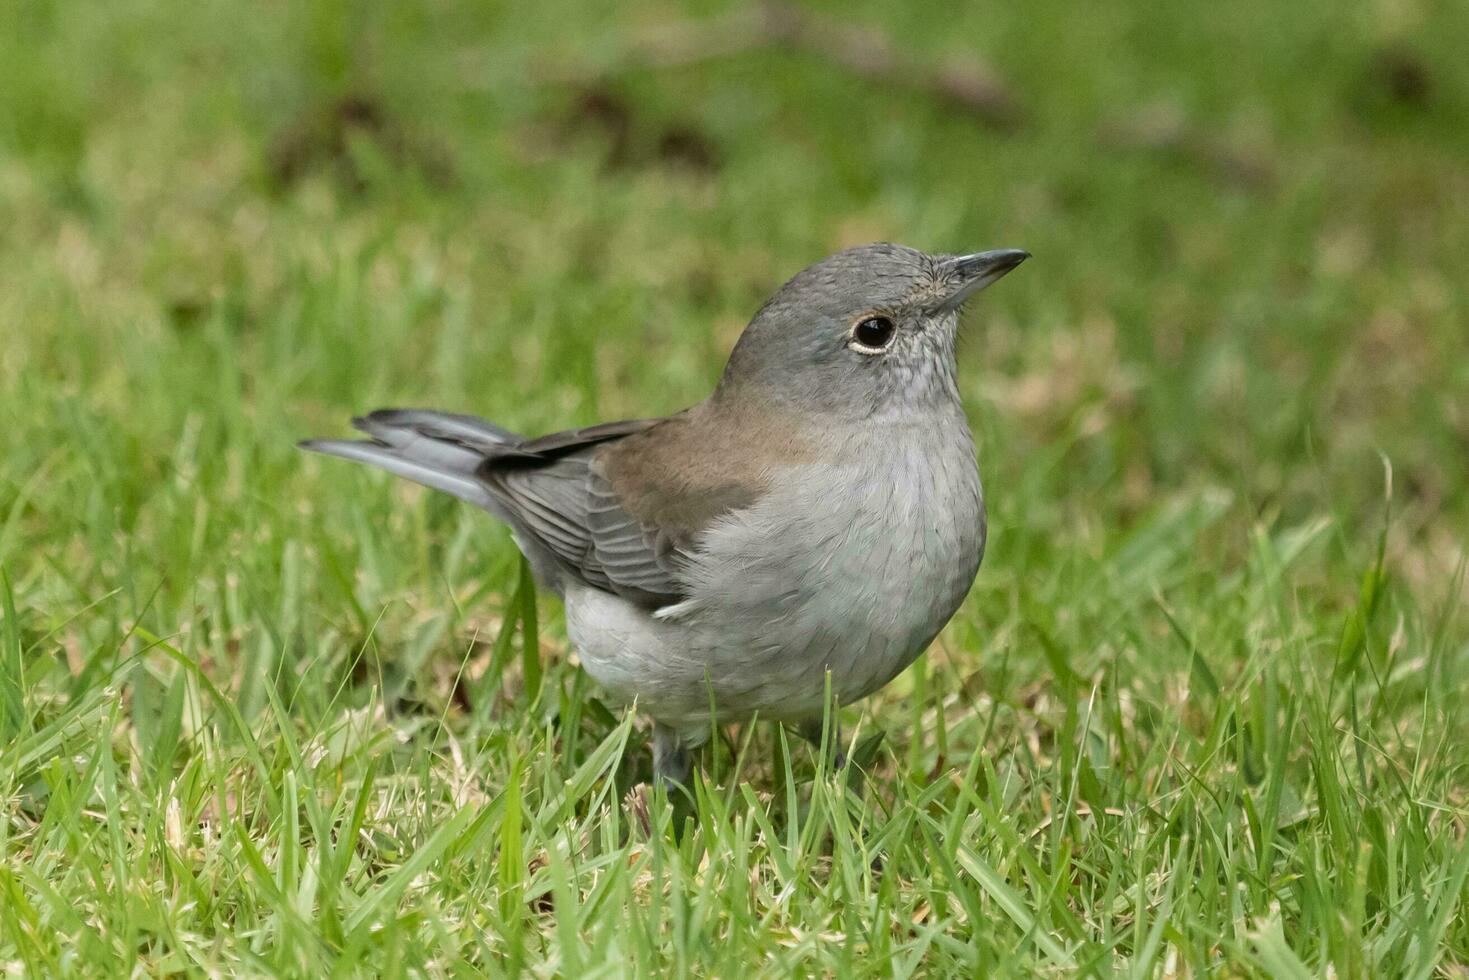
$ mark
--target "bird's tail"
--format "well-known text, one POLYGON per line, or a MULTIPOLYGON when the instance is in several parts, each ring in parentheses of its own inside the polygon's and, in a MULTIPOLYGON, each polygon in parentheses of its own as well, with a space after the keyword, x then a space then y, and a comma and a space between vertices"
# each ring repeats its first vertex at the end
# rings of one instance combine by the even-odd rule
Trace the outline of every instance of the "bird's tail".
POLYGON ((477 473, 488 460, 505 455, 514 455, 522 437, 473 416, 419 409, 383 409, 353 420, 354 427, 372 437, 368 440, 306 440, 299 444, 303 449, 366 463, 429 487, 440 490, 495 513, 499 508, 477 473))

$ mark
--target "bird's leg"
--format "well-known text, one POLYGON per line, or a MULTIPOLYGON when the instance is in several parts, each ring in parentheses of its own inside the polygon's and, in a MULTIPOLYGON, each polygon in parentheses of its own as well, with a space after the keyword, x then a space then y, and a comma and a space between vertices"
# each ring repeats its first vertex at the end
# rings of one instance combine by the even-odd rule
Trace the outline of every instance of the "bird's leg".
MULTIPOLYGON (((829 748, 833 771, 841 771, 845 766, 847 761, 840 721, 833 710, 831 716, 829 748)), ((820 753, 823 740, 823 719, 817 718, 805 722, 798 726, 797 731, 806 740, 820 753)))
POLYGON ((692 773, 692 753, 674 729, 654 723, 652 742, 653 764, 655 781, 671 784, 668 788, 671 793, 674 786, 688 790, 692 773))
POLYGON ((684 740, 674 729, 655 723, 652 736, 653 765, 655 785, 662 785, 671 805, 673 834, 676 841, 681 840, 690 817, 695 815, 695 804, 692 782, 692 752, 684 740))

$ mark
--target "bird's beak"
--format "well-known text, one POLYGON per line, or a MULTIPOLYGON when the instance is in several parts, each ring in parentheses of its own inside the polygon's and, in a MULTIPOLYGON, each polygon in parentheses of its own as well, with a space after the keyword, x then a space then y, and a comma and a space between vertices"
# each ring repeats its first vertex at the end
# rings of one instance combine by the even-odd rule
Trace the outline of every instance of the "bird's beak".
POLYGON ((938 305, 940 311, 956 310, 968 299, 1004 276, 1030 257, 1030 253, 1017 249, 998 249, 989 251, 943 258, 938 264, 938 278, 949 291, 938 305))

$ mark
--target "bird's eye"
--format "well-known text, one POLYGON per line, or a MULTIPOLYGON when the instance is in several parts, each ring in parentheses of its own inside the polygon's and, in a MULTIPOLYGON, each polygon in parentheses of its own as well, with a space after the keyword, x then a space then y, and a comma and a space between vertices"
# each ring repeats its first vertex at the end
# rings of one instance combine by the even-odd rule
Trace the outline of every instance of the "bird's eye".
POLYGON ((852 332, 852 338, 855 348, 864 353, 876 353, 885 349, 894 337, 896 329, 892 320, 885 316, 870 316, 857 323, 852 332))

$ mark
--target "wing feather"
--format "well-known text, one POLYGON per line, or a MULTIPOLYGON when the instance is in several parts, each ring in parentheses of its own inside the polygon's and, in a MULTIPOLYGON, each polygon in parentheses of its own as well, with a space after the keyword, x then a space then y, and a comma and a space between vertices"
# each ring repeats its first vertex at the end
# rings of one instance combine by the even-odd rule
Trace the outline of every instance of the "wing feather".
POLYGON ((664 419, 613 422, 526 439, 472 416, 413 409, 387 409, 353 420, 371 442, 314 441, 303 444, 308 448, 366 462, 471 501, 511 524, 522 544, 584 582, 655 610, 675 605, 688 598, 682 569, 703 528, 717 517, 747 504, 760 492, 754 481, 743 485, 707 471, 711 460, 729 456, 710 444, 708 433, 692 423, 699 409, 664 419))

